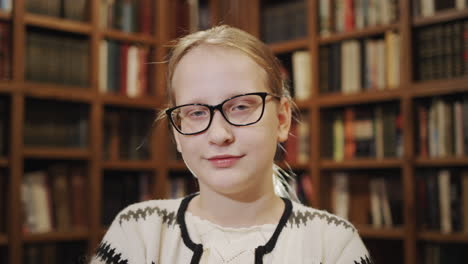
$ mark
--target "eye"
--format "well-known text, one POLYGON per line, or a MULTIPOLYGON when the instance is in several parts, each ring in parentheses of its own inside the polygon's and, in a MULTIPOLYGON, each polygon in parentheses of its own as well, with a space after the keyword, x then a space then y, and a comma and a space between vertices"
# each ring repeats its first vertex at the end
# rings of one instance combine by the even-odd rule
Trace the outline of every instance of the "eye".
POLYGON ((203 117, 207 115, 208 114, 206 110, 193 110, 195 111, 191 111, 189 114, 190 117, 203 117))
POLYGON ((241 104, 237 104, 232 106, 231 111, 243 111, 247 110, 251 108, 251 105, 247 103, 243 103, 241 104))

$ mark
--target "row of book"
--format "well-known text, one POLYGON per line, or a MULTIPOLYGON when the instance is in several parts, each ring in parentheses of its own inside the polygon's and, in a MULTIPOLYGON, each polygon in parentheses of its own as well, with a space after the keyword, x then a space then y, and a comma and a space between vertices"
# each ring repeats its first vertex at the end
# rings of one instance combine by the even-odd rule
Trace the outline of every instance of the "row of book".
POLYGON ((26 6, 26 11, 32 13, 68 19, 80 21, 84 21, 88 19, 87 15, 88 13, 88 0, 25 0, 26 6))
POLYGON ((434 98, 427 104, 422 104, 417 107, 418 123, 418 132, 419 152, 421 157, 434 157, 463 156, 468 155, 468 94, 464 94, 463 97, 452 101, 445 100, 441 98, 434 98))
POLYGON ((0 9, 4 10, 2 11, 10 12, 12 9, 12 0, 0 0, 0 9))
POLYGON ((420 221, 423 229, 430 230, 437 230, 443 233, 462 232, 468 232, 468 170, 464 169, 453 169, 425 170, 417 174, 416 181, 416 187, 417 189, 416 196, 418 203, 418 214, 421 218, 420 221))
POLYGON ((336 161, 348 160, 358 158, 381 158, 402 157, 403 145, 401 115, 396 105, 379 106, 372 109, 348 107, 336 112, 332 113, 330 117, 324 116, 323 122, 324 126, 323 135, 326 140, 323 140, 322 151, 324 157, 332 158, 336 161))
POLYGON ((118 213, 127 206, 134 203, 151 199, 152 189, 152 174, 147 172, 133 172, 109 171, 104 174, 102 186, 102 224, 105 226, 109 226, 118 213))
POLYGON ((153 116, 151 112, 129 111, 118 111, 113 109, 111 110, 107 110, 104 115, 104 122, 103 131, 104 135, 103 150, 103 159, 111 161, 124 160, 146 160, 150 158, 150 139, 152 130, 151 128, 153 116))
MULTIPOLYGON (((23 251, 23 256, 22 263, 27 264, 66 264, 89 263, 90 258, 87 254, 87 246, 85 242, 77 241, 75 242, 42 243, 32 244, 26 244, 23 251)), ((6 261, 1 263, 7 263, 6 261)))
POLYGON ((285 152, 284 160, 290 164, 305 164, 309 163, 310 159, 310 127, 307 118, 304 118, 304 121, 298 121, 292 122, 290 131, 288 139, 283 145, 285 152))
POLYGON ((434 15, 435 13, 440 11, 445 10, 453 9, 462 10, 468 7, 468 0, 414 0, 413 3, 413 14, 416 16, 421 16, 425 17, 434 15))
POLYGON ((340 92, 347 94, 367 90, 378 90, 393 89, 398 87, 400 83, 400 38, 398 33, 388 31, 382 39, 351 40, 340 43, 320 47, 319 87, 321 93, 340 92))
POLYGON ((466 244, 462 243, 435 243, 424 243, 423 245, 421 259, 421 264, 433 264, 456 263, 464 263, 468 257, 466 248, 466 244))
POLYGON ((11 65, 12 56, 11 43, 11 37, 10 26, 8 23, 4 23, 0 22, 0 81, 3 80, 7 80, 11 79, 11 70, 12 72, 11 65))
POLYGON ((88 222, 86 214, 87 207, 86 196, 86 190, 89 189, 85 168, 78 166, 70 166, 58 163, 50 165, 47 169, 31 171, 25 173, 21 185, 21 193, 23 212, 24 216, 23 229, 24 233, 40 233, 55 231, 64 231, 79 228, 85 228, 88 222))
POLYGON ((150 85, 149 81, 150 59, 150 49, 146 46, 132 45, 111 41, 102 41, 100 48, 100 63, 99 86, 99 90, 103 93, 114 93, 124 95, 130 97, 140 97, 148 94, 150 85))
POLYGON ((36 31, 27 32, 26 42, 25 71, 25 77, 27 81, 44 82, 65 85, 87 87, 89 86, 89 43, 85 40, 64 35, 54 34, 36 31))
POLYGON ((288 3, 269 6, 265 7, 262 11, 261 18, 261 28, 262 40, 267 43, 271 43, 290 40, 307 37, 307 10, 306 1, 296 1, 288 3))
POLYGON ((386 25, 397 21, 398 15, 398 0, 388 0, 384 1, 376 0, 338 0, 334 1, 330 0, 319 0, 318 16, 319 18, 319 33, 324 36, 338 32, 348 32, 361 29, 372 26, 381 25, 386 25))
POLYGON ((155 12, 154 5, 155 1, 151 0, 100 0, 101 4, 100 9, 101 26, 104 28, 110 28, 133 33, 138 32, 146 34, 151 34, 153 31, 154 16, 155 12))
POLYGON ((364 174, 351 174, 343 172, 336 172, 331 175, 332 177, 331 201, 332 211, 337 215, 351 221, 356 224, 368 224, 375 228, 387 228, 402 225, 403 221, 402 212, 403 214, 403 201, 401 180, 394 175, 380 176, 364 174))
POLYGON ((457 21, 443 24, 439 24, 423 28, 417 30, 415 38, 416 56, 416 78, 419 80, 428 80, 450 78, 459 77, 464 75, 468 75, 468 20, 463 21, 457 21))
POLYGON ((86 148, 88 145, 89 129, 89 121, 88 108, 84 105, 78 104, 70 106, 69 104, 46 101, 31 100, 28 104, 25 115, 24 134, 24 143, 26 147, 57 147, 86 148))

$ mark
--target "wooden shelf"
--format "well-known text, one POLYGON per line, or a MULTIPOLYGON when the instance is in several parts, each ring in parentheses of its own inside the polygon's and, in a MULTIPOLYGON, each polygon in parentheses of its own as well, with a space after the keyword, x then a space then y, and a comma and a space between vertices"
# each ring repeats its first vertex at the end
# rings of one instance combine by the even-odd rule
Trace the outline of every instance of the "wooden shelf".
POLYGON ((169 161, 168 164, 168 169, 171 170, 175 170, 179 171, 183 170, 184 171, 188 170, 184 162, 182 161, 169 161))
POLYGON ((360 235, 364 238, 390 239, 401 240, 404 238, 404 231, 402 227, 392 228, 375 228, 369 225, 356 225, 356 227, 360 235))
POLYGON ((0 93, 4 93, 3 92, 7 93, 11 93, 13 91, 14 87, 14 85, 12 81, 0 81, 0 93))
POLYGON ((358 104, 362 104, 363 101, 367 103, 372 103, 386 101, 396 100, 400 99, 401 95, 401 89, 391 89, 393 90, 373 91, 367 91, 351 94, 347 94, 337 93, 320 95, 318 99, 318 104, 322 107, 332 107, 349 105, 358 104))
POLYGON ((151 170, 156 168, 154 162, 145 160, 146 161, 104 161, 103 164, 103 169, 110 170, 151 170))
POLYGON ((89 231, 87 230, 74 230, 72 231, 61 232, 57 231, 49 232, 41 234, 25 234, 24 233, 23 238, 25 242, 47 242, 68 241, 72 241, 87 240, 89 237, 89 231))
POLYGON ((435 231, 423 231, 418 234, 418 239, 426 241, 435 242, 440 242, 459 243, 468 243, 468 233, 457 233, 443 234, 439 232, 435 231))
POLYGON ((278 54, 296 51, 296 50, 305 49, 307 48, 309 44, 309 40, 306 38, 301 38, 303 39, 292 40, 283 42, 273 43, 268 45, 273 52, 273 53, 278 54))
POLYGON ((448 157, 444 158, 418 158, 414 161, 416 166, 425 167, 434 167, 455 166, 468 166, 468 157, 448 157))
POLYGON ((11 20, 11 12, 7 12, 1 9, 0 10, 0 20, 7 21, 11 20))
POLYGON ((9 160, 5 157, 0 157, 0 168, 9 166, 9 160))
POLYGON ((29 13, 25 15, 25 21, 26 25, 30 26, 34 26, 44 28, 55 30, 75 33, 84 34, 90 34, 92 28, 90 24, 81 22, 53 17, 29 13))
POLYGON ((39 148, 35 147, 25 147, 23 154, 25 158, 50 159, 58 159, 81 160, 86 160, 90 158, 90 151, 85 149, 77 149, 69 148, 71 149, 63 148, 55 148, 43 147, 39 148))
POLYGON ((104 38, 112 40, 115 40, 134 43, 135 42, 144 44, 148 45, 152 45, 157 44, 157 43, 151 35, 149 35, 141 33, 129 33, 111 29, 106 29, 102 34, 104 38))
POLYGON ((413 22, 413 26, 425 26, 435 24, 452 21, 454 20, 468 18, 468 9, 460 10, 454 9, 450 9, 448 10, 440 11, 435 13, 434 15, 427 17, 421 17, 421 16, 414 18, 413 22))
POLYGON ((331 160, 320 160, 320 169, 328 169, 332 170, 337 169, 379 169, 396 168, 400 168, 402 165, 402 161, 399 159, 374 159, 368 158, 364 159, 344 160, 339 162, 331 160))
POLYGON ((330 44, 346 40, 360 38, 369 37, 377 35, 383 34, 387 31, 393 30, 397 30, 399 25, 397 24, 391 24, 389 25, 384 25, 366 28, 367 29, 358 30, 350 32, 338 33, 333 34, 329 36, 323 37, 319 37, 319 44, 330 44))
POLYGON ((126 96, 115 94, 101 94, 101 96, 103 103, 107 105, 120 106, 138 108, 151 109, 155 110, 158 105, 158 99, 154 97, 148 96, 144 97, 132 98, 126 96))
POLYGON ((89 88, 76 87, 70 86, 65 86, 49 84, 25 83, 22 88, 25 95, 33 98, 46 99, 53 99, 67 101, 72 101, 89 103, 93 100, 94 96, 92 92, 89 88))
POLYGON ((436 80, 419 82, 415 83, 411 86, 409 90, 413 97, 426 97, 431 96, 448 94, 462 92, 468 92, 468 75, 463 77, 454 79, 446 80, 436 80))
POLYGON ((8 238, 6 234, 0 234, 0 246, 4 246, 8 244, 8 238))

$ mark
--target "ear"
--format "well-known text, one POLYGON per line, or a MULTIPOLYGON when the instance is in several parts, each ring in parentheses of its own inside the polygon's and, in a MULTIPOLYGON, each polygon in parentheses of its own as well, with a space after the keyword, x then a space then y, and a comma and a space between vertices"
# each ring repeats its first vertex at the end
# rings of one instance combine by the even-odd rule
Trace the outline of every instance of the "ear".
POLYGON ((291 124, 292 113, 291 112, 291 107, 290 103, 288 99, 284 97, 282 97, 278 108, 278 113, 277 115, 279 123, 278 124, 278 142, 282 142, 286 141, 288 137, 291 124))

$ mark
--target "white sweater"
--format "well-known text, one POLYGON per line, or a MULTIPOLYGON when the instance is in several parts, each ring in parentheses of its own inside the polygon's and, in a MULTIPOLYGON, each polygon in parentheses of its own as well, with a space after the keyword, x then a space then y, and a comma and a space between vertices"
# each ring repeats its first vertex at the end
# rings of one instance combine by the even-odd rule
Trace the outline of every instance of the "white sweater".
POLYGON ((276 264, 293 263, 313 263, 322 264, 333 263, 370 264, 372 261, 357 231, 349 222, 327 212, 314 209, 285 199, 285 211, 278 225, 264 225, 245 228, 225 228, 212 223, 185 212, 189 201, 194 196, 189 196, 182 199, 170 200, 152 200, 130 205, 119 213, 106 233, 91 262, 93 264, 105 263, 128 264, 147 264, 202 263, 206 264, 219 263, 243 264, 250 263, 272 263, 276 264))

